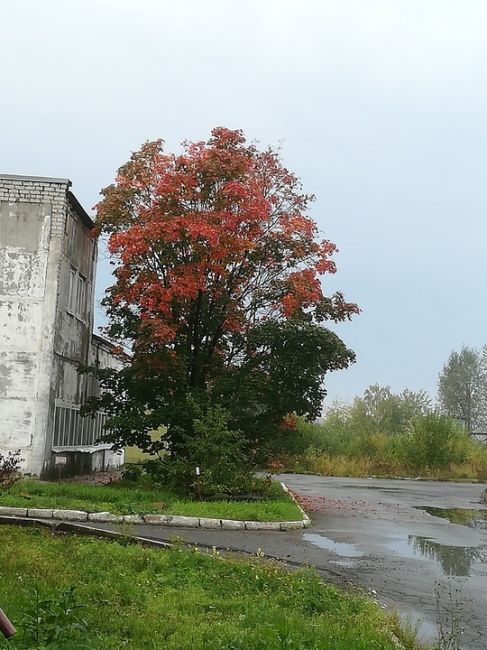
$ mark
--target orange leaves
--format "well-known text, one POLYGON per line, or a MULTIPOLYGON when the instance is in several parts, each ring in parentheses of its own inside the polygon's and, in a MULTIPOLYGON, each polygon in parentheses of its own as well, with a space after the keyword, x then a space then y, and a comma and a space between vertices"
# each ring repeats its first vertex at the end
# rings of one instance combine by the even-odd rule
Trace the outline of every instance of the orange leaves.
POLYGON ((282 300, 282 306, 283 312, 286 317, 290 317, 303 308, 308 308, 319 302, 323 296, 320 282, 313 269, 310 268, 290 273, 287 279, 287 291, 282 300))
POLYGON ((173 341, 176 333, 175 329, 163 321, 158 319, 154 319, 151 323, 151 327, 153 336, 156 341, 163 344, 173 341))
POLYGON ((317 232, 317 228, 316 224, 312 219, 301 214, 282 214, 280 221, 282 228, 284 234, 295 239, 303 238, 308 240, 312 240, 317 232))
POLYGON ((225 320, 223 324, 226 331, 231 332, 241 332, 244 330, 244 326, 243 319, 236 314, 230 314, 225 320))
POLYGON ((210 247, 214 247, 218 246, 220 233, 218 228, 210 224, 207 220, 193 219, 192 222, 188 223, 185 229, 189 238, 193 240, 201 239, 206 241, 210 247))
POLYGON ((281 426, 285 429, 292 430, 296 429, 298 420, 296 415, 293 413, 288 413, 284 418, 281 426))
MULTIPOLYGON (((205 337, 213 341, 242 331, 270 317, 290 318, 305 313, 319 320, 318 306, 324 299, 318 275, 335 272, 336 268, 331 258, 337 247, 331 242, 317 240, 317 225, 306 213, 313 197, 302 193, 299 180, 282 165, 278 153, 269 149, 263 152, 246 143, 242 132, 217 127, 208 142, 184 143, 184 153, 176 155, 164 153, 162 140, 145 144, 119 171, 115 183, 102 191, 103 198, 98 207, 98 229, 109 234, 109 251, 118 256, 120 263, 116 271, 117 285, 111 297, 115 306, 127 308, 141 319, 159 344, 169 345, 181 336, 205 337)), ((341 317, 349 306, 339 301, 329 312, 341 317)))

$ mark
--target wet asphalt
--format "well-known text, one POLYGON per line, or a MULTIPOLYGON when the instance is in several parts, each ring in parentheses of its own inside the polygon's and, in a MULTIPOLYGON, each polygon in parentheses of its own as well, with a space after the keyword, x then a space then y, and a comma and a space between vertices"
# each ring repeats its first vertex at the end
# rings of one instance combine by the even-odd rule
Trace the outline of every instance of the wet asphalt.
MULTIPOLYGON (((487 506, 480 502, 486 485, 407 480, 360 479, 285 474, 278 477, 303 498, 312 520, 310 529, 284 532, 250 531, 230 531, 148 526, 134 526, 131 533, 155 539, 182 542, 250 553, 260 552, 291 564, 315 566, 327 580, 342 586, 353 585, 365 588, 385 607, 396 610, 403 619, 418 625, 419 635, 425 641, 434 641, 439 634, 453 634, 463 650, 486 650, 487 644, 487 506), (453 523, 443 516, 444 509, 458 509, 453 512, 463 513, 462 523, 453 523), (437 508, 432 515, 424 508, 437 508), (474 518, 469 511, 482 511, 474 518)), ((117 526, 97 524, 98 528, 117 530, 117 526)))

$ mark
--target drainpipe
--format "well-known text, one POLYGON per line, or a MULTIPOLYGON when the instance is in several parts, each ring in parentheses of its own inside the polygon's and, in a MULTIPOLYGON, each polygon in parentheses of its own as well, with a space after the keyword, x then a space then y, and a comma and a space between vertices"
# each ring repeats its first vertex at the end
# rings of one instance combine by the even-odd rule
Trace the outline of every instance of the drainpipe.
POLYGON ((0 609, 0 632, 2 632, 6 639, 10 639, 16 634, 16 630, 8 618, 4 613, 2 609, 0 609))

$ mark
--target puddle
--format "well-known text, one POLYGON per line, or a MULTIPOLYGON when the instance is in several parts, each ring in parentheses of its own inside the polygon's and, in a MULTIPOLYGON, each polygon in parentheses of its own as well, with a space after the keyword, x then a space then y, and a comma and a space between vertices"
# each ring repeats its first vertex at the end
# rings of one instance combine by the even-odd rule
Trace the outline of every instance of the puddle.
MULTIPOLYGON (((410 536, 394 538, 383 545, 394 554, 402 558, 418 559, 433 562, 439 565, 443 573, 448 576, 466 577, 471 576, 487 576, 487 546, 475 547, 453 546, 444 545, 422 536, 408 535, 410 536)), ((337 542, 322 535, 311 533, 304 533, 303 540, 309 542, 318 547, 330 551, 344 558, 352 558, 363 557, 364 553, 353 544, 337 542)), ((343 566, 349 566, 352 564, 344 561, 343 566)), ((341 565, 343 561, 334 561, 341 565)))
POLYGON ((452 523, 464 525, 474 529, 487 530, 487 510, 478 510, 455 508, 443 508, 424 506, 416 506, 416 508, 424 511, 431 515, 447 519, 452 523))
POLYGON ((360 551, 352 544, 336 542, 328 538, 318 534, 306 533, 303 536, 303 540, 307 541, 319 547, 333 552, 342 557, 360 557, 364 554, 360 551))
POLYGON ((479 547, 446 546, 425 537, 411 535, 406 538, 399 538, 391 540, 386 547, 403 558, 422 559, 436 562, 441 568, 444 574, 448 576, 487 576, 487 547, 483 546, 479 547))
POLYGON ((419 642, 427 645, 427 647, 434 647, 432 646, 438 638, 438 627, 436 622, 426 617, 425 614, 415 610, 403 609, 401 605, 399 605, 398 614, 404 626, 411 629, 416 630, 417 638, 419 642))

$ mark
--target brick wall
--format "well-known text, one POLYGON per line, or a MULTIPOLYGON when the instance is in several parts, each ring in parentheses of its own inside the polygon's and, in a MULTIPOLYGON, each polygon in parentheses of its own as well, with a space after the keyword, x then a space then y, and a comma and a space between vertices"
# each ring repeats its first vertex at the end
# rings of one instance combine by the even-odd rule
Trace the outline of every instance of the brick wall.
POLYGON ((32 180, 24 177, 11 175, 0 175, 0 202, 7 202, 12 203, 17 202, 50 204, 52 206, 51 219, 51 235, 63 236, 66 216, 67 192, 71 183, 68 179, 56 179, 32 177, 32 180))

